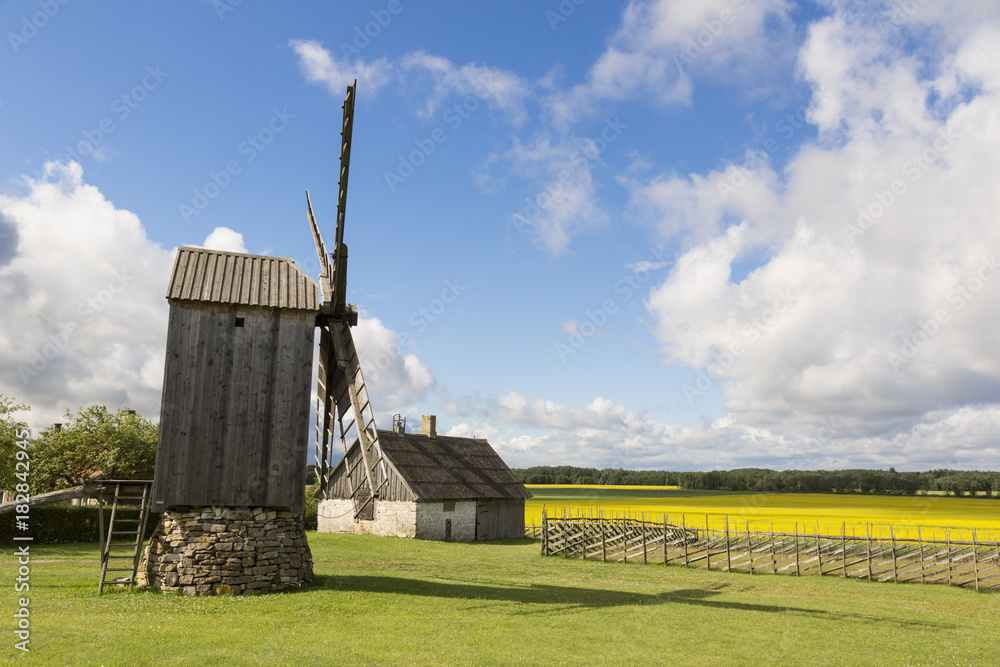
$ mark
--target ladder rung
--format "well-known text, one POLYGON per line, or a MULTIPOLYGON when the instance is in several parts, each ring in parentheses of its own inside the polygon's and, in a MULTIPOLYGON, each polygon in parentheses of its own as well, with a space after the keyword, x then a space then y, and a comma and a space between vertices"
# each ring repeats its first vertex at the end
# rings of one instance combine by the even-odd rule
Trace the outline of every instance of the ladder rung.
POLYGON ((113 558, 117 559, 130 558, 128 559, 134 558, 134 555, 107 555, 106 558, 113 558))
POLYGON ((107 568, 106 567, 105 572, 120 571, 132 572, 132 568, 107 568))
POLYGON ((136 535, 138 531, 112 531, 108 534, 112 535, 117 534, 123 534, 136 535))

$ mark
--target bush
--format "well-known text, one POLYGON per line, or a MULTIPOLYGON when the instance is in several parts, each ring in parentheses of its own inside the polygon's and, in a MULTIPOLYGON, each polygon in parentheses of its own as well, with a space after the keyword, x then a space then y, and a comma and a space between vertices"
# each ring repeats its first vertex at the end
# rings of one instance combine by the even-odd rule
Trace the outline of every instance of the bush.
MULTIPOLYGON (((95 506, 50 505, 30 508, 30 531, 17 531, 12 520, 0 521, 0 538, 7 544, 11 544, 14 536, 31 536, 34 544, 53 544, 77 542, 98 542, 100 538, 99 525, 99 508, 95 506)), ((149 512, 145 538, 149 537, 159 522, 161 514, 149 512)), ((110 519, 110 507, 105 507, 105 523, 110 519)))
POLYGON ((316 485, 306 486, 305 495, 304 517, 303 515, 305 530, 317 530, 318 526, 318 499, 313 497, 313 493, 316 489, 316 485))

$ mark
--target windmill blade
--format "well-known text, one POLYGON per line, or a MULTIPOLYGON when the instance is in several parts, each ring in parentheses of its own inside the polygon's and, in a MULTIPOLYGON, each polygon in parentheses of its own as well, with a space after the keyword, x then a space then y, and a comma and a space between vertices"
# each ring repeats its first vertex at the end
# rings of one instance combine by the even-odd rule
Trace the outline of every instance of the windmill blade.
MULTIPOLYGON (((361 513, 367 505, 379 497, 381 489, 388 480, 388 469, 382 456, 374 417, 350 328, 346 322, 334 320, 322 328, 321 351, 321 373, 325 375, 322 381, 327 393, 329 409, 323 423, 327 423, 335 408, 342 444, 347 457, 345 475, 346 490, 355 501, 355 516, 361 513)), ((324 455, 331 456, 328 449, 324 455)), ((317 450, 322 445, 318 441, 317 450)))
POLYGON ((306 191, 308 213, 308 217, 317 251, 321 269, 320 280, 320 285, 324 303, 328 304, 332 302, 334 292, 333 285, 333 271, 329 255, 327 253, 314 216, 308 189, 306 191))
POLYGON ((316 431, 316 445, 315 449, 317 482, 319 487, 317 497, 324 497, 330 485, 330 478, 333 468, 333 427, 337 405, 338 384, 342 384, 344 374, 341 369, 338 374, 337 364, 331 331, 328 324, 320 324, 320 330, 317 390, 316 431))
POLYGON ((346 303, 345 287, 346 283, 346 249, 343 244, 344 228, 346 213, 347 191, 349 176, 350 160, 354 113, 354 108, 356 81, 349 85, 343 106, 342 143, 340 161, 340 170, 338 188, 337 216, 334 251, 334 272, 332 278, 332 283, 337 293, 334 306, 337 310, 346 303))

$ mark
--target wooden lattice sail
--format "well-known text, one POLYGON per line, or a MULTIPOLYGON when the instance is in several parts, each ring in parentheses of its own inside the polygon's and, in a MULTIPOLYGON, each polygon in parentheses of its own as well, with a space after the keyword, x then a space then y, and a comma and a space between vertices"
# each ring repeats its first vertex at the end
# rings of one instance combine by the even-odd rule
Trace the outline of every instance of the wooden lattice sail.
POLYGON ((349 489, 354 505, 355 518, 370 512, 388 476, 378 439, 374 416, 351 331, 358 318, 356 307, 346 303, 347 245, 343 242, 354 111, 356 82, 348 87, 344 103, 336 232, 333 252, 328 254, 315 219, 307 190, 308 216, 319 258, 321 271, 319 281, 322 293, 322 304, 316 321, 320 331, 319 367, 317 383, 316 450, 317 497, 324 499, 329 488, 333 457, 333 428, 335 421, 345 455, 358 442, 362 456, 357 459, 355 466, 364 466, 363 482, 349 489))

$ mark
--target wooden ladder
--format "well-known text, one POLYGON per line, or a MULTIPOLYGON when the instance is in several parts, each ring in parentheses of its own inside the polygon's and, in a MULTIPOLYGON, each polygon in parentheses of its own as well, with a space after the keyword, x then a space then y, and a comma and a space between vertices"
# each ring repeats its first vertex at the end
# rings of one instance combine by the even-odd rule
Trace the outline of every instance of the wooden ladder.
POLYGON ((100 520, 101 560, 99 595, 106 584, 125 585, 129 592, 134 588, 147 523, 152 480, 109 480, 104 483, 103 493, 98 496, 100 520), (106 537, 104 530, 104 494, 112 495, 111 511, 106 537), (128 576, 113 574, 109 580, 107 573, 128 573, 128 576), (118 563, 130 567, 117 567, 118 563))
MULTIPOLYGON (((346 323, 336 321, 321 329, 320 382, 318 394, 327 397, 323 426, 319 422, 324 410, 322 403, 317 406, 317 470, 332 471, 332 451, 328 444, 333 430, 333 407, 335 410, 345 456, 357 444, 361 455, 353 467, 346 468, 344 477, 350 497, 355 501, 354 518, 358 519, 368 506, 380 497, 381 489, 388 483, 388 472, 379 442, 375 420, 350 328, 346 323), (362 482, 355 487, 351 482, 355 468, 364 465, 365 474, 362 482)), ((325 491, 329 484, 328 472, 320 477, 321 489, 325 491)))

